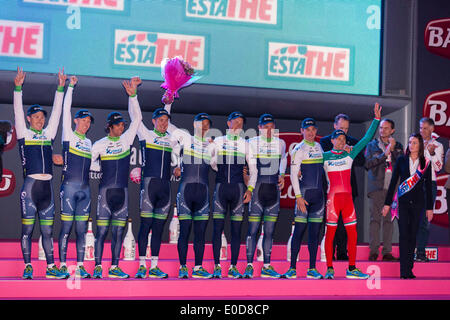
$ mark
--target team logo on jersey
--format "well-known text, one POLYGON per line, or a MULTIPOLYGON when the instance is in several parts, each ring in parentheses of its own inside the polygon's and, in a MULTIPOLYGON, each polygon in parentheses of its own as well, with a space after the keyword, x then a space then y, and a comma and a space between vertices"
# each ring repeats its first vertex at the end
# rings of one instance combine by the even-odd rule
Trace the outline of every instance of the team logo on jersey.
POLYGON ((425 47, 431 52, 446 58, 450 58, 450 18, 442 19, 430 21, 427 25, 425 31, 425 35, 424 39, 425 43, 425 47))
POLYGON ((16 180, 15 176, 13 172, 7 169, 3 169, 3 177, 0 182, 0 197, 5 197, 10 195, 14 192, 16 184, 16 180))
POLYGON ((350 48, 321 46, 316 45, 272 42, 268 42, 268 47, 267 76, 276 79, 310 79, 349 82, 351 73, 350 67, 351 63, 351 52, 350 48))
POLYGON ((160 69, 162 60, 166 58, 172 58, 176 56, 181 56, 198 72, 205 70, 205 37, 197 35, 171 34, 167 33, 136 31, 115 29, 114 62, 115 65, 122 65, 142 67, 152 67, 160 69))
POLYGON ((22 21, 0 20, 0 56, 36 59, 43 59, 44 53, 44 23, 22 21))
POLYGON ((102 9, 106 10, 123 11, 124 9, 124 0, 21 0, 25 3, 31 3, 47 5, 60 6, 77 6, 87 8, 102 9))
POLYGON ((91 150, 90 146, 85 144, 85 143, 82 142, 84 141, 77 141, 75 147, 75 148, 84 152, 88 152, 87 153, 91 152, 91 150))
POLYGON ((278 0, 255 0, 251 1, 243 0, 186 0, 185 12, 185 16, 189 18, 202 19, 207 19, 226 22, 241 22, 253 24, 272 25, 277 25, 278 20, 280 5, 278 0))

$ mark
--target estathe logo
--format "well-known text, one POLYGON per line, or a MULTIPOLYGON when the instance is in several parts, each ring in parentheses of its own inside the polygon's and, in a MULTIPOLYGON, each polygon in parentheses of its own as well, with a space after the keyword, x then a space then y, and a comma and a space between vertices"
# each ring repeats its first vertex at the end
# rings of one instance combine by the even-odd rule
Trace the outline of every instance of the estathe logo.
POLYGON ((446 138, 450 138, 450 111, 447 106, 450 106, 450 90, 446 90, 442 91, 434 92, 428 95, 425 101, 423 109, 423 117, 430 117, 435 123, 435 132, 439 135, 446 138))
POLYGON ((256 24, 276 25, 278 20, 277 14, 279 5, 277 0, 255 0, 251 1, 245 0, 186 0, 185 15, 191 18, 210 19, 222 21, 245 22, 256 24))
POLYGON ((48 5, 65 6, 76 6, 88 8, 103 9, 107 10, 124 11, 124 0, 22 0, 23 2, 28 3, 32 3, 48 5))
POLYGON ((197 71, 201 71, 205 69, 205 37, 195 35, 173 34, 153 32, 147 32, 116 29, 115 34, 114 64, 121 65, 144 67, 154 67, 159 68, 163 59, 178 56, 182 56, 197 71))
POLYGON ((20 21, 4 20, 0 20, 0 56, 38 59, 43 59, 44 23, 20 21))
POLYGON ((425 29, 425 34, 424 39, 426 48, 431 52, 438 55, 442 56, 446 58, 450 58, 450 18, 442 19, 430 21, 427 25, 425 29))
POLYGON ((16 180, 15 176, 13 172, 7 169, 3 169, 3 178, 0 182, 0 197, 5 197, 10 195, 14 192, 16 184, 16 180))
POLYGON ((283 43, 275 42, 268 42, 268 59, 267 76, 272 77, 281 78, 329 80, 347 82, 350 80, 350 58, 351 50, 347 48, 330 47, 302 44, 283 43))

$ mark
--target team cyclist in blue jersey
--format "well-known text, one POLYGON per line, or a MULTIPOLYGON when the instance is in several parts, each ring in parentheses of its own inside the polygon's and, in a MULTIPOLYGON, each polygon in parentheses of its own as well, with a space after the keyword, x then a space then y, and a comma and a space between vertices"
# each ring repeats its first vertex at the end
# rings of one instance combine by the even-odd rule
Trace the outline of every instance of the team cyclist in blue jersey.
POLYGON ((108 115, 106 131, 108 135, 94 143, 92 150, 92 154, 91 171, 101 171, 102 175, 99 186, 99 190, 97 212, 97 229, 95 243, 95 267, 93 275, 94 278, 102 278, 102 268, 101 263, 102 259, 104 242, 110 225, 112 225, 112 239, 111 243, 112 259, 112 264, 107 275, 112 278, 126 278, 130 277, 118 267, 123 237, 128 215, 128 180, 130 157, 130 150, 142 119, 141 111, 137 102, 136 93, 131 85, 130 81, 124 81, 123 84, 129 96, 129 102, 128 111, 132 120, 127 131, 125 131, 125 120, 120 112, 112 112, 108 115))
POLYGON ((47 266, 46 273, 46 278, 57 279, 65 278, 65 275, 61 273, 54 263, 52 236, 55 210, 52 183, 53 172, 52 153, 52 145, 57 133, 62 107, 66 77, 63 70, 58 73, 58 87, 55 95, 52 112, 46 127, 44 127, 47 113, 41 106, 36 104, 29 107, 27 111, 26 119, 30 125, 27 129, 23 108, 22 95, 22 87, 26 74, 19 67, 14 82, 15 86, 14 93, 14 103, 15 125, 21 160, 23 169, 24 181, 21 191, 22 230, 21 245, 25 266, 23 279, 33 279, 33 269, 31 265, 31 239, 37 213, 39 221, 43 247, 46 257, 47 266))
POLYGON ((316 259, 319 242, 319 234, 320 228, 325 212, 325 198, 327 183, 323 167, 323 151, 319 143, 315 141, 317 132, 317 128, 315 120, 311 118, 307 118, 302 121, 301 130, 303 137, 303 141, 295 146, 291 153, 290 179, 296 197, 295 214, 295 227, 291 244, 291 255, 290 268, 283 276, 286 278, 292 279, 297 277, 296 267, 297 257, 299 253, 303 236, 308 227, 308 231, 309 269, 307 271, 307 278, 318 279, 322 279, 323 277, 316 268, 316 259), (299 172, 301 172, 300 183, 299 180, 299 172))
MULTIPOLYGON (((178 152, 178 166, 174 170, 174 175, 181 178, 177 195, 177 203, 178 215, 180 222, 180 232, 177 246, 178 250, 180 266, 179 273, 179 278, 188 278, 189 274, 186 264, 189 236, 191 231, 192 223, 194 230, 194 242, 195 264, 192 273, 192 278, 209 279, 213 275, 206 270, 202 266, 205 244, 205 233, 210 211, 209 204, 209 193, 208 180, 212 150, 211 141, 205 137, 211 125, 211 120, 208 114, 204 113, 199 113, 194 118, 194 135, 189 134, 186 130, 180 129, 170 123, 169 130, 179 142, 180 147, 178 152)), ((170 113, 171 105, 165 105, 165 109, 170 113)))
MULTIPOLYGON (((147 275, 152 278, 167 278, 168 274, 164 272, 157 266, 159 253, 161 245, 162 233, 170 210, 171 196, 170 180, 172 172, 171 168, 172 158, 172 150, 178 145, 178 141, 174 137, 168 130, 170 115, 164 108, 158 108, 153 112, 152 121, 154 129, 150 130, 141 122, 137 132, 141 147, 142 155, 142 175, 141 188, 140 211, 141 222, 138 237, 138 246, 140 266, 135 276, 137 278, 145 278, 147 270, 146 267, 146 251, 148 243, 148 236, 151 229, 152 231, 151 244, 151 265, 147 275)), ((142 82, 139 77, 133 77, 130 82, 132 86, 129 91, 136 92, 137 88, 142 82)), ((130 98, 130 103, 135 99, 130 98)), ((138 103, 137 97, 135 100, 138 103)))
POLYGON ((275 127, 275 121, 272 115, 268 114, 260 115, 258 128, 260 132, 259 136, 252 138, 248 140, 250 152, 253 158, 251 160, 257 164, 257 179, 256 184, 250 204, 249 211, 249 223, 247 239, 247 266, 244 273, 244 278, 253 278, 254 269, 253 262, 257 239, 256 238, 262 218, 264 220, 263 228, 264 233, 263 242, 263 257, 264 263, 261 273, 261 277, 274 278, 280 278, 281 276, 270 264, 273 235, 279 212, 280 204, 280 192, 284 186, 284 177, 287 159, 286 148, 285 142, 276 136, 275 127))
POLYGON ((59 238, 60 271, 68 278, 70 275, 67 268, 66 261, 67 249, 68 241, 74 220, 75 220, 76 243, 77 257, 77 265, 76 274, 83 278, 91 278, 90 274, 85 269, 83 264, 85 251, 85 238, 87 230, 91 206, 91 196, 89 182, 89 173, 91 161, 91 151, 92 145, 91 140, 85 136, 94 120, 92 115, 87 109, 80 109, 74 116, 75 130, 72 130, 71 109, 73 92, 74 88, 78 81, 77 77, 72 76, 64 99, 63 110, 62 136, 63 162, 62 183, 60 191, 61 205, 61 228, 59 238))
POLYGON ((211 163, 212 167, 217 170, 216 181, 213 204, 213 217, 214 225, 212 241, 215 266, 213 276, 216 278, 222 278, 222 271, 220 263, 221 236, 224 229, 225 216, 228 211, 230 212, 231 234, 231 263, 228 272, 228 277, 233 278, 243 278, 236 267, 240 249, 241 231, 241 226, 244 214, 244 204, 248 203, 251 199, 256 180, 256 164, 250 162, 251 154, 248 143, 241 135, 242 129, 246 119, 241 112, 234 112, 229 115, 227 122, 228 128, 227 135, 214 138, 213 151, 213 155, 211 163), (247 162, 250 174, 248 186, 245 186, 243 175, 243 169, 247 162))

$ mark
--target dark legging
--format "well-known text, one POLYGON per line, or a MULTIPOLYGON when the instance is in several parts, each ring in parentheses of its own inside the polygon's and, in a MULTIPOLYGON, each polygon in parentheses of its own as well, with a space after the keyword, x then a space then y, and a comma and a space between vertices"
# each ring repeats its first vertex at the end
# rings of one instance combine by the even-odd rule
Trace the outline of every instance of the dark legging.
MULTIPOLYGON (((85 246, 85 236, 87 232, 88 225, 88 221, 75 221, 76 244, 77 252, 77 262, 84 262, 85 246)), ((73 221, 62 221, 60 234, 59 237, 59 253, 61 262, 66 262, 67 246, 73 223, 73 221)))
MULTIPOLYGON (((264 263, 266 264, 270 263, 271 251, 272 248, 273 234, 275 228, 276 222, 269 221, 265 221, 264 224, 263 249, 264 263)), ((261 222, 249 222, 247 240, 247 263, 253 263, 254 254, 256 249, 257 241, 257 235, 260 223, 261 222)))
MULTIPOLYGON (((231 221, 231 265, 236 265, 238 259, 240 248, 241 227, 242 223, 241 221, 231 221)), ((213 240, 213 247, 214 261, 216 265, 220 263, 221 236, 224 229, 225 219, 214 219, 213 240)))
MULTIPOLYGON (((202 265, 205 245, 205 233, 208 220, 194 220, 193 224, 194 226, 194 245, 195 261, 195 265, 202 265)), ((180 265, 186 265, 188 246, 189 237, 191 229, 192 223, 192 219, 180 220, 180 232, 177 246, 178 250, 180 265)))
POLYGON ((321 223, 319 222, 312 222, 304 223, 296 222, 295 225, 294 233, 293 233, 291 245, 291 268, 296 268, 297 257, 299 253, 303 236, 308 225, 308 248, 310 260, 309 263, 311 269, 316 267, 316 258, 318 249, 319 239, 319 234, 321 223))
POLYGON ((160 249, 161 245, 162 234, 165 226, 166 219, 148 218, 141 217, 141 223, 138 235, 138 246, 139 256, 146 256, 146 251, 148 244, 148 237, 150 230, 152 230, 151 247, 151 256, 159 256, 160 249))

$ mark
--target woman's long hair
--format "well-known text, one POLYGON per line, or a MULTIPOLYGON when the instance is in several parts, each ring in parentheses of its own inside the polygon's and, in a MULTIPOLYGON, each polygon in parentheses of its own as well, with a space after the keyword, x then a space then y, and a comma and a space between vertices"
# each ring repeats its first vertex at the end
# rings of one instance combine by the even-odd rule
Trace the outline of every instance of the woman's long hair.
POLYGON ((417 138, 419 142, 419 154, 418 154, 420 162, 420 167, 423 168, 424 168, 426 162, 424 152, 424 142, 422 137, 420 133, 414 133, 410 135, 408 139, 408 142, 405 154, 408 158, 410 155, 409 144, 409 140, 412 138, 417 138))

